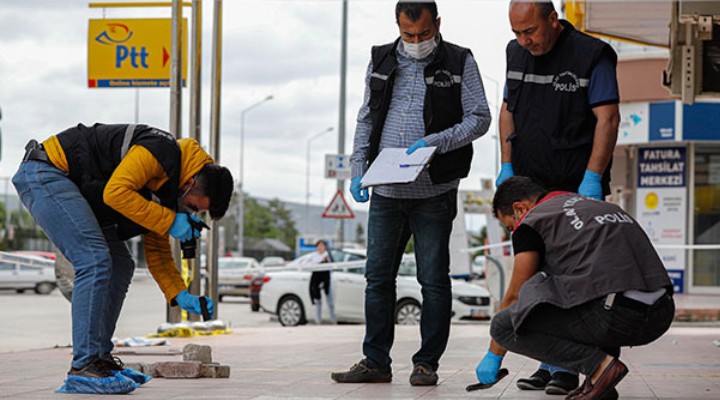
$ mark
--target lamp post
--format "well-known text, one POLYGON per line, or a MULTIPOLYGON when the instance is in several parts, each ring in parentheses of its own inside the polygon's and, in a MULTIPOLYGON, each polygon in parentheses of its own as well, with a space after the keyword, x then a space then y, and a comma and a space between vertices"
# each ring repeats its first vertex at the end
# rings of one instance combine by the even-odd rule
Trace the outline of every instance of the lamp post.
POLYGON ((325 134, 332 131, 334 127, 328 127, 328 128, 318 133, 307 139, 306 154, 306 193, 305 216, 305 223, 307 227, 309 224, 309 210, 310 188, 310 169, 311 147, 311 142, 316 139, 325 134))
POLYGON ((496 179, 499 173, 501 140, 499 129, 500 119, 501 101, 502 95, 500 91, 500 86, 501 86, 499 81, 488 76, 483 76, 482 79, 484 80, 488 80, 494 84, 495 86, 496 99, 495 104, 496 111, 495 122, 496 129, 495 130, 495 137, 496 141, 495 152, 495 177, 496 179))
POLYGON ((240 117, 240 153, 239 190, 238 233, 238 250, 239 256, 243 256, 244 248, 244 191, 243 187, 244 183, 244 128, 245 114, 251 110, 259 106, 268 101, 273 99, 273 95, 268 95, 267 97, 241 110, 240 117))

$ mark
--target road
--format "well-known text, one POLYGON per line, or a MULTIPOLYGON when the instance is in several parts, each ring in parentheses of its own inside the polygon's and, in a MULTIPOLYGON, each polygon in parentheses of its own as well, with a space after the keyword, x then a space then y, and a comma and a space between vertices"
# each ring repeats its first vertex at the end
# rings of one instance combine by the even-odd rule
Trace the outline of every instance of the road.
MULTIPOLYGON (((0 307, 3 313, 4 323, 0 324, 0 353, 47 348, 71 346, 71 305, 56 288, 50 295, 38 295, 31 291, 20 294, 13 291, 0 291, 0 307)), ((121 314, 115 336, 119 338, 134 336, 142 336, 156 332, 157 327, 164 322, 166 310, 164 296, 150 276, 136 275, 132 283, 121 314)), ((238 297, 226 297, 219 307, 219 317, 233 327, 260 327, 264 326, 281 327, 277 321, 271 321, 269 314, 250 311, 249 299, 238 297)))

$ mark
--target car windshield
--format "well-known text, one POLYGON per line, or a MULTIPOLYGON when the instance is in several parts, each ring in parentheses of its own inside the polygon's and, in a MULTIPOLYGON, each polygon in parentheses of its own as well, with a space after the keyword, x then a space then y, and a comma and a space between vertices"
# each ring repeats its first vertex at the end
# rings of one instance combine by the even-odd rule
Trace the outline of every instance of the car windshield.
POLYGON ((220 259, 218 263, 220 269, 246 269, 251 267, 249 260, 224 260, 220 259))
POLYGON ((416 265, 415 260, 411 259, 404 259, 399 266, 398 275, 403 276, 416 276, 416 265))

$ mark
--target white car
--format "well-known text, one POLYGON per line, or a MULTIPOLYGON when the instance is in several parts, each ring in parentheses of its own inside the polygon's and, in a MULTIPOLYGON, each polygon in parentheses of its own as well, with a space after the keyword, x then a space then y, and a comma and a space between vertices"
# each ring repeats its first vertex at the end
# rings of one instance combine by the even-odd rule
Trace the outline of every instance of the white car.
MULTIPOLYGON (((260 295, 260 306, 263 311, 276 315, 283 326, 294 326, 306 323, 311 303, 309 295, 309 283, 311 272, 300 270, 266 272, 265 279, 260 295)), ((334 286, 335 310, 338 321, 350 323, 364 323, 365 269, 365 260, 347 260, 351 262, 330 263, 326 266, 334 268, 331 277, 334 286)), ((416 265, 413 255, 405 255, 399 269, 397 281, 397 302, 394 321, 398 324, 418 324, 421 316, 422 304, 421 288, 416 278, 416 265)), ((453 319, 486 319, 492 316, 490 295, 487 289, 458 280, 452 279, 453 305, 453 319)), ((352 258, 359 255, 331 249, 333 259, 352 258)), ((295 261, 288 266, 296 265, 295 261)))
POLYGON ((0 289, 10 289, 22 293, 26 290, 33 290, 38 294, 48 294, 56 288, 56 282, 54 266, 54 261, 32 255, 28 255, 12 254, 4 252, 0 252, 0 289))
POLYGON ((264 270, 254 258, 250 257, 220 257, 218 260, 218 298, 221 302, 225 295, 249 297, 250 292, 250 284, 254 276, 262 273, 264 270))

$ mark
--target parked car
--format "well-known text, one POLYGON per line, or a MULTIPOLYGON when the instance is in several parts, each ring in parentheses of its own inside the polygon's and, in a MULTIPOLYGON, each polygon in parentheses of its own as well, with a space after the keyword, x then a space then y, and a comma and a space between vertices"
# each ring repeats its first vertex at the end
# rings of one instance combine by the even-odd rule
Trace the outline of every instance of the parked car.
POLYGON ((262 259, 260 263, 261 267, 271 267, 284 266, 286 263, 285 259, 281 257, 277 256, 267 256, 262 259))
MULTIPOLYGON (((250 290, 251 310, 255 312, 260 311, 260 292, 264 283, 268 281, 270 277, 266 277, 263 273, 255 276, 252 280, 250 286, 250 290)), ((365 260, 365 250, 361 249, 345 249, 341 250, 337 249, 331 249, 329 250, 332 260, 339 262, 343 262, 361 260, 365 260)), ((312 257, 312 252, 303 255, 288 263, 284 263, 282 266, 289 268, 297 268, 302 264, 304 264, 306 259, 312 257)), ((268 265, 269 268, 265 268, 264 271, 272 271, 273 266, 268 265)))
MULTIPOLYGON (((311 304, 308 287, 311 272, 299 270, 287 271, 266 272, 265 281, 259 294, 260 306, 263 311, 277 315, 280 323, 285 326, 293 326, 307 323, 307 311, 311 304)), ((339 322, 356 323, 364 323, 365 267, 365 260, 360 260, 339 265, 340 269, 333 269, 331 277, 335 292, 335 312, 339 322)), ((416 278, 416 265, 413 255, 406 255, 400 265, 397 281, 397 300, 394 320, 398 324, 419 324, 422 308, 421 288, 416 278)), ((493 316, 489 291, 483 287, 452 279, 453 303, 453 316, 454 320, 465 319, 487 319, 493 316)))
POLYGON ((50 294, 56 287, 56 283, 54 271, 54 262, 35 255, 29 255, 13 254, 5 252, 0 252, 0 289, 9 289, 22 293, 26 290, 33 290, 38 294, 50 294))
POLYGON ((258 262, 252 257, 220 257, 218 260, 218 298, 221 302, 224 296, 242 296, 249 297, 250 293, 250 284, 254 276, 262 273, 262 268, 258 262))

